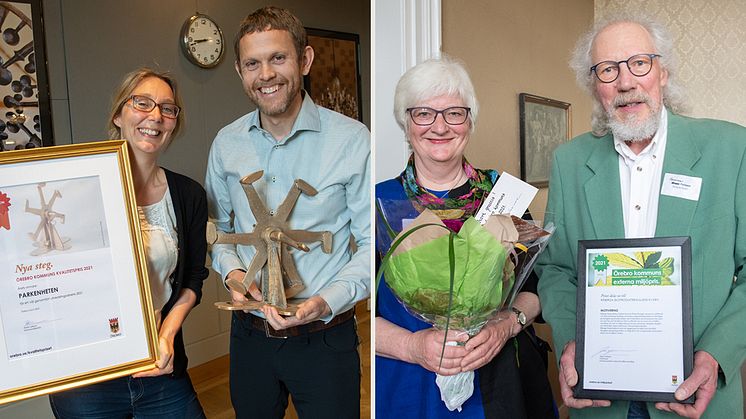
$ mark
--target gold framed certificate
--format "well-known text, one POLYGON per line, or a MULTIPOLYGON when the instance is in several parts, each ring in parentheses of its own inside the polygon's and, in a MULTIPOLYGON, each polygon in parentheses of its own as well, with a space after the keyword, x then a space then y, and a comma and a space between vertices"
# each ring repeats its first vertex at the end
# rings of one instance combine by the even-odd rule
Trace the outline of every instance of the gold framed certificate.
POLYGON ((0 372, 0 404, 127 375, 152 368, 157 356, 157 334, 150 296, 126 142, 117 140, 0 153, 0 372))
POLYGON ((578 277, 576 351, 576 368, 579 375, 575 393, 578 398, 693 403, 693 397, 683 402, 674 399, 674 392, 691 373, 693 365, 693 342, 691 288, 691 245, 689 237, 667 237, 661 238, 611 240, 585 240, 578 243, 578 277))

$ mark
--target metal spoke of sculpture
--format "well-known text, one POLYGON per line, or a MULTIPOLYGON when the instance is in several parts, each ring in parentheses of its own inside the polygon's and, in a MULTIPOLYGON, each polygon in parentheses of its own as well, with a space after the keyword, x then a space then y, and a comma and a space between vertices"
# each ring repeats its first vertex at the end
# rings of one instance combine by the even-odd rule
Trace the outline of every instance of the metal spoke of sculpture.
POLYGON ((58 218, 63 225, 65 221, 65 215, 52 209, 57 198, 61 198, 62 196, 59 190, 55 190, 50 200, 47 202, 45 198, 43 188, 46 184, 43 182, 36 185, 39 195, 41 208, 30 208, 28 199, 26 201, 25 208, 25 212, 35 214, 40 217, 39 225, 34 233, 28 233, 37 248, 30 254, 35 256, 47 253, 53 250, 66 250, 72 247, 69 243, 70 239, 66 237, 61 237, 57 231, 55 225, 58 218))
POLYGON ((239 306, 229 303, 215 303, 219 308, 228 310, 247 309, 257 309, 266 304, 275 306, 282 315, 293 315, 297 307, 297 303, 288 303, 287 299, 295 296, 305 288, 290 251, 291 247, 308 253, 309 247, 304 243, 321 242, 324 253, 332 253, 332 234, 328 231, 318 232, 303 230, 294 230, 290 228, 288 219, 301 193, 311 196, 317 195, 317 191, 302 179, 296 179, 286 198, 273 214, 267 208, 252 184, 263 176, 263 171, 256 171, 240 180, 256 222, 254 230, 250 233, 242 233, 230 234, 218 231, 213 223, 208 223, 207 240, 209 244, 229 244, 254 246, 256 252, 242 281, 230 279, 226 283, 231 290, 247 295, 249 286, 261 271, 261 282, 262 302, 254 302, 250 296, 248 305, 239 306))

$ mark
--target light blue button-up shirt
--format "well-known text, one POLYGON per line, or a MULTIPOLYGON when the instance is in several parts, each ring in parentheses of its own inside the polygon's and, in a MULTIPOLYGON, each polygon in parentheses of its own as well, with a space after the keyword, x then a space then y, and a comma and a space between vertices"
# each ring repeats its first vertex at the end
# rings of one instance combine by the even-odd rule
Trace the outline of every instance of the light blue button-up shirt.
MULTIPOLYGON (((370 292, 370 134, 366 127, 357 121, 315 105, 309 96, 305 94, 301 109, 289 135, 279 142, 267 131, 262 129, 258 110, 247 114, 220 130, 211 146, 205 183, 209 204, 209 215, 219 231, 245 233, 254 231, 255 220, 244 191, 238 180, 258 170, 264 170, 264 176, 253 184, 272 214, 283 201, 297 179, 303 179, 319 192, 313 197, 301 194, 289 219, 292 230, 330 231, 333 235, 333 250, 331 254, 323 253, 320 242, 309 243, 310 252, 291 251, 305 288, 296 298, 307 298, 317 294, 323 298, 332 310, 332 315, 322 319, 328 322, 334 316, 352 308, 357 301, 367 298, 370 292), (355 237, 358 249, 354 256, 348 247, 351 233, 355 237)), ((212 247, 213 268, 224 278, 234 269, 246 270, 256 252, 252 246, 219 244, 212 247)))

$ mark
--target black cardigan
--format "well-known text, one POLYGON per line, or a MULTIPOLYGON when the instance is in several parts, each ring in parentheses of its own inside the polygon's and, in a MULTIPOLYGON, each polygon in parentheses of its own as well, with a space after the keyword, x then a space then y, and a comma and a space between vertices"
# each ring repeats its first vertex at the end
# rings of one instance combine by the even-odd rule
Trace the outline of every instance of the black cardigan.
MULTIPOLYGON (((197 299, 195 305, 200 303, 202 292, 202 283, 209 273, 205 265, 207 245, 206 241, 207 203, 205 190, 199 183, 183 175, 164 169, 175 213, 178 242, 178 253, 177 264, 172 279, 172 293, 168 301, 162 310, 162 319, 167 316, 177 299, 182 289, 187 288, 195 292, 197 299)), ((188 360, 186 354, 181 329, 174 338, 174 370, 171 376, 182 377, 186 372, 188 360)))

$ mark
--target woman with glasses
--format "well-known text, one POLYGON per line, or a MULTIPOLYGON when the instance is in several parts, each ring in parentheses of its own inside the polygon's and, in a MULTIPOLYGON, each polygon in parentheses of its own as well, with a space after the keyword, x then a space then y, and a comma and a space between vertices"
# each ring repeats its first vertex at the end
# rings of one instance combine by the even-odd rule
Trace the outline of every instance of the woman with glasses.
MULTIPOLYGON (((377 289, 376 348, 376 416, 382 418, 553 418, 555 414, 551 391, 546 374, 546 351, 536 338, 530 325, 541 312, 536 292, 536 277, 532 275, 511 310, 488 322, 477 335, 470 338, 450 332, 446 340, 461 342, 455 346, 446 346, 442 356, 444 333, 408 313, 383 280, 377 289), (449 411, 441 399, 435 373, 446 376, 476 370, 473 395, 462 405, 462 411, 449 411)), ((376 185, 376 196, 379 209, 376 246, 379 260, 388 250, 390 243, 380 218, 384 214, 388 223, 397 233, 425 208, 432 210, 452 231, 458 231, 466 219, 477 211, 498 177, 497 171, 474 168, 463 155, 478 114, 478 106, 471 80, 462 64, 449 58, 424 61, 406 72, 398 82, 395 94, 394 114, 413 151, 403 172, 397 177, 376 185)))
POLYGON ((50 395, 51 406, 56 418, 135 418, 148 417, 171 418, 205 418, 204 414, 186 370, 187 362, 181 328, 188 313, 200 301, 202 282, 209 274, 205 267, 207 207, 204 188, 191 179, 158 166, 158 159, 179 131, 184 118, 175 81, 167 74, 144 68, 127 74, 114 95, 109 121, 109 133, 112 138, 122 138, 127 140, 140 223, 147 261, 151 294, 159 333, 158 362, 152 370, 50 395))

